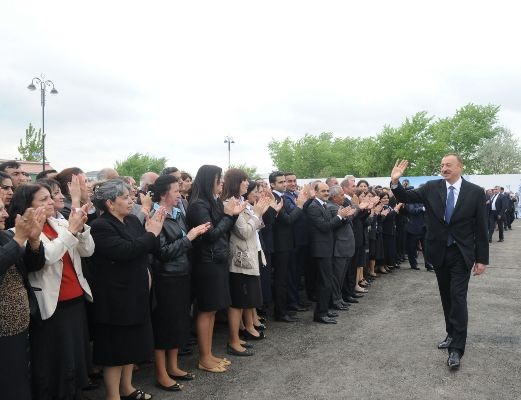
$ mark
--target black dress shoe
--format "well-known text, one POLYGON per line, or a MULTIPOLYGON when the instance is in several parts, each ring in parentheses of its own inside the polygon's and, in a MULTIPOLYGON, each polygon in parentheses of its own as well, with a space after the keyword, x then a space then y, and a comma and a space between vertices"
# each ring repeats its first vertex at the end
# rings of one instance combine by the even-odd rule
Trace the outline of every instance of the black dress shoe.
POLYGON ((448 336, 443 340, 443 341, 438 344, 438 349, 448 349, 453 340, 452 337, 448 336))
POLYGON ((429 272, 433 272, 434 270, 435 269, 431 266, 425 266, 426 270, 429 272))
POLYGON ((193 349, 190 347, 184 347, 178 350, 178 356, 185 356, 192 355, 193 353, 193 349))
POLYGON ((283 315, 285 316, 281 316, 274 319, 277 321, 282 322, 288 322, 286 323, 294 322, 298 321, 298 318, 288 315, 283 315))
POLYGON ((190 381, 195 379, 195 375, 192 373, 188 372, 184 375, 178 376, 172 374, 168 374, 171 379, 181 381, 190 381))
POLYGON ((314 322, 317 322, 325 324, 337 324, 337 321, 334 319, 327 316, 323 316, 321 317, 314 317, 314 322))
POLYGON ((328 312, 327 315, 327 317, 332 318, 336 318, 340 315, 338 313, 334 312, 328 312))
POLYGON ((88 381, 87 386, 83 387, 82 390, 84 391, 88 391, 95 390, 99 389, 99 384, 94 382, 89 378, 88 381))
POLYGON ((296 305, 298 306, 292 306, 288 307, 289 312, 290 311, 301 312, 309 311, 309 309, 310 308, 299 305, 296 305))
POLYGON ((258 332, 266 330, 266 325, 265 325, 261 323, 260 325, 254 325, 254 327, 258 332))
POLYGON ((504 242, 504 239, 499 239, 498 242, 504 242))
POLYGON ((420 267, 419 269, 416 265, 416 267, 411 267, 411 269, 416 270, 420 270, 420 267))
POLYGON ((228 344, 227 343, 226 349, 227 353, 231 355, 238 356, 252 356, 255 354, 254 350, 246 348, 245 349, 244 351, 238 351, 236 350, 228 344))
POLYGON ((348 306, 345 305, 341 303, 337 303, 339 304, 333 304, 331 308, 335 310, 344 311, 344 310, 348 310, 348 306))
POLYGON ((450 370, 455 370, 459 368, 460 366, 460 355, 458 351, 456 350, 454 350, 449 353, 448 361, 447 359, 447 364, 450 370))
POLYGON ((245 329, 244 330, 240 330, 240 337, 245 340, 261 340, 265 339, 265 335, 263 331, 258 331, 259 335, 260 336, 256 336, 252 334, 245 329))
POLYGON ((351 304, 358 303, 359 303, 359 301, 353 297, 348 297, 345 301, 348 303, 353 303, 351 304))
POLYGON ((360 293, 356 293, 356 292, 352 294, 351 297, 356 298, 363 298, 364 296, 364 295, 360 293))

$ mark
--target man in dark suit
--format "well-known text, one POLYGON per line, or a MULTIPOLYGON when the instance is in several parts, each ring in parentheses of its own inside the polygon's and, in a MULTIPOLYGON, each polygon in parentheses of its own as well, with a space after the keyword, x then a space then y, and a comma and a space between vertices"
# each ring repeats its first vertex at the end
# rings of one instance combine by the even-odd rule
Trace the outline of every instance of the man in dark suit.
POLYGON ((496 225, 498 226, 499 236, 499 242, 503 242, 504 240, 503 222, 504 218, 504 210, 505 203, 503 199, 503 196, 500 192, 500 188, 501 187, 497 186, 494 188, 494 192, 488 204, 488 236, 489 244, 492 240, 492 237, 495 230, 496 225))
POLYGON ((347 269, 346 276, 342 288, 342 296, 345 302, 350 303, 359 303, 358 298, 364 297, 362 293, 357 293, 355 288, 358 283, 356 280, 356 274, 360 257, 360 252, 365 251, 363 244, 364 244, 364 223, 369 214, 366 210, 362 210, 357 206, 353 206, 352 199, 355 193, 356 187, 355 181, 356 179, 353 175, 349 175, 344 178, 340 185, 342 187, 344 194, 344 207, 352 206, 356 208, 355 214, 350 217, 352 221, 353 231, 355 239, 355 253, 351 259, 347 269))
POLYGON ((407 251, 408 259, 411 269, 417 270, 421 269, 417 267, 417 254, 418 244, 420 244, 423 252, 425 267, 428 271, 433 271, 433 268, 426 258, 425 251, 425 241, 424 241, 426 229, 425 222, 425 206, 420 203, 412 203, 406 204, 405 208, 408 219, 406 224, 407 240, 406 239, 407 247, 407 251))
MULTIPOLYGON (((304 212, 293 224, 293 230, 295 241, 295 247, 291 256, 290 266, 288 272, 288 310, 293 311, 308 311, 309 307, 312 303, 300 299, 298 290, 302 275, 304 274, 306 281, 309 280, 309 273, 307 273, 309 268, 309 239, 306 216, 304 212)), ((286 184, 286 190, 284 194, 286 200, 283 205, 286 206, 286 210, 289 214, 296 206, 296 200, 299 194, 297 190, 297 176, 292 172, 285 172, 286 184)), ((309 288, 309 281, 305 283, 309 288)))
POLYGON ((335 318, 338 314, 329 312, 328 308, 331 299, 332 279, 332 260, 334 244, 333 230, 344 223, 344 218, 347 216, 348 208, 340 208, 335 215, 331 215, 331 212, 327 210, 326 206, 329 196, 329 185, 320 182, 317 186, 316 196, 314 201, 310 203, 307 209, 307 214, 309 222, 310 238, 310 255, 314 258, 318 273, 317 300, 314 316, 314 321, 326 324, 337 324, 335 318))
MULTIPOLYGON (((296 198, 296 207, 289 212, 286 203, 279 212, 272 227, 274 250, 272 261, 274 270, 274 314, 276 320, 284 322, 296 322, 298 319, 292 316, 288 315, 287 304, 287 275, 291 260, 291 255, 295 247, 294 234, 292 227, 296 220, 303 215, 302 208, 306 198, 301 194, 296 198)), ((283 201, 285 203, 289 200, 283 195, 286 190, 286 181, 284 173, 276 171, 269 175, 269 180, 273 194, 277 202, 283 201)))
POLYGON ((476 276, 484 273, 489 260, 489 252, 487 232, 487 217, 485 193, 481 187, 462 179, 463 164, 459 154, 448 154, 441 160, 441 173, 443 179, 429 181, 423 186, 417 189, 408 191, 403 188, 399 181, 408 165, 408 160, 397 161, 391 173, 391 187, 396 197, 400 202, 411 203, 424 203, 426 211, 425 218, 427 229, 425 241, 427 259, 433 264, 437 278, 445 318, 447 337, 437 347, 448 349, 449 355, 447 362, 450 369, 459 368, 460 358, 464 355, 467 333, 468 318, 467 303, 467 292, 471 269, 476 276))
MULTIPOLYGON (((355 252, 355 238, 353 233, 351 217, 356 211, 356 209, 348 206, 347 218, 343 220, 342 224, 338 226, 333 230, 334 242, 332 264, 332 308, 338 310, 348 310, 349 303, 344 302, 342 298, 342 287, 349 263, 355 252)), ((330 186, 329 201, 326 208, 330 211, 332 217, 336 216, 344 203, 344 193, 340 185, 330 186)))

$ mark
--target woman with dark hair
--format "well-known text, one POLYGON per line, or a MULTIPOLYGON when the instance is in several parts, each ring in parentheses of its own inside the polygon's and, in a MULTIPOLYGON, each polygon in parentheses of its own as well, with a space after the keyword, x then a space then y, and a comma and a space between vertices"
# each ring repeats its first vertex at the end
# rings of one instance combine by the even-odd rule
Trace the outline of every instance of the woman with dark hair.
POLYGON ((244 207, 239 204, 237 200, 232 199, 224 205, 219 196, 222 191, 222 169, 212 165, 203 165, 199 169, 192 185, 192 192, 187 212, 187 219, 189 227, 195 227, 209 222, 211 225, 207 232, 202 235, 193 242, 194 250, 193 278, 198 310, 198 314, 196 323, 199 347, 199 362, 198 367, 202 370, 218 373, 225 372, 230 361, 223 358, 217 358, 212 353, 212 338, 216 311, 228 308, 231 303, 229 284, 228 259, 229 253, 229 236, 237 215, 241 213, 244 207))
POLYGON ((362 192, 367 193, 369 189, 369 185, 368 181, 364 180, 359 180, 356 186, 358 186, 356 187, 362 191, 362 192))
MULTIPOLYGON (((64 202, 64 206, 60 211, 65 218, 68 218, 72 208, 78 208, 90 202, 89 190, 87 186, 87 178, 85 173, 80 168, 72 167, 63 170, 55 176, 55 180, 59 182, 60 188, 62 193, 65 197, 64 202), (73 184, 79 189, 72 192, 70 190, 73 184)), ((94 209, 90 206, 89 207, 87 216, 89 225, 97 216, 94 209)))
POLYGON ((256 331, 253 325, 253 309, 263 305, 259 266, 266 264, 260 243, 258 231, 262 226, 262 216, 269 207, 270 198, 264 198, 255 202, 253 206, 241 197, 248 192, 249 182, 246 173, 239 169, 229 169, 224 176, 223 197, 238 200, 245 204, 245 209, 239 214, 231 232, 230 240, 229 273, 231 305, 228 310, 229 340, 227 347, 228 354, 239 356, 249 356, 254 354, 253 350, 246 344, 241 342, 239 332, 243 310, 246 310, 247 318, 244 334, 248 339, 257 340, 264 338, 264 334, 256 331))
POLYGON ((188 173, 183 171, 181 173, 180 188, 180 192, 183 199, 187 200, 191 191, 192 181, 192 176, 188 173))
POLYGON ((81 389, 88 385, 87 366, 87 356, 89 349, 89 341, 84 300, 92 301, 91 289, 83 275, 81 267, 81 257, 89 257, 94 252, 94 243, 90 233, 90 227, 85 225, 88 205, 78 210, 73 209, 68 219, 57 219, 50 188, 46 185, 39 183, 25 185, 17 189, 13 197, 10 209, 13 215, 22 214, 29 208, 45 207, 46 220, 40 236, 45 252, 45 265, 41 270, 30 272, 28 276, 30 284, 34 288, 42 321, 31 325, 30 334, 32 353, 32 376, 34 397, 38 399, 49 399, 62 398, 73 399, 81 395, 81 389))
POLYGON ((0 199, 0 355, 0 375, 2 382, 1 397, 6 399, 31 400, 29 376, 30 376, 29 343, 28 330, 31 314, 37 318, 37 306, 33 291, 28 281, 27 272, 41 269, 45 262, 44 250, 40 240, 40 235, 45 219, 44 209, 27 209, 25 213, 15 219, 15 233, 5 230, 5 222, 8 215, 3 202, 0 199))
POLYGON ((180 380, 186 381, 194 379, 194 375, 179 368, 178 363, 178 349, 186 345, 189 337, 190 330, 191 286, 191 265, 189 256, 192 246, 192 241, 209 229, 211 223, 206 223, 188 230, 184 217, 177 206, 181 199, 178 180, 174 175, 161 175, 150 188, 152 193, 153 205, 152 216, 163 207, 166 211, 165 220, 160 235, 160 249, 154 260, 153 267, 153 287, 156 305, 152 312, 152 321, 154 337, 156 379, 158 388, 168 391, 178 391, 183 387, 175 381, 180 380))
POLYGON ((371 200, 373 207, 371 208, 370 215, 368 219, 370 224, 368 237, 369 241, 368 268, 368 279, 369 281, 379 276, 375 272, 376 259, 377 260, 383 259, 383 245, 381 236, 382 227, 381 229, 380 213, 384 205, 380 203, 380 199, 372 189, 370 188, 367 195, 371 200))
POLYGON ((389 194, 382 190, 380 197, 383 204, 383 210, 381 211, 382 221, 382 229, 384 253, 384 262, 383 271, 381 267, 379 271, 391 272, 394 268, 396 260, 396 242, 395 238, 396 234, 396 227, 395 223, 396 211, 389 204, 389 194))
POLYGON ((14 188, 11 177, 7 173, 0 171, 0 200, 2 200, 5 208, 8 208, 10 204, 14 192, 14 188))
POLYGON ((132 384, 133 365, 150 359, 153 348, 153 340, 149 301, 151 280, 149 254, 157 251, 159 247, 158 237, 162 228, 165 214, 164 209, 159 210, 153 217, 148 219, 144 227, 136 216, 130 214, 133 203, 129 194, 129 187, 120 179, 114 179, 103 182, 95 188, 94 197, 96 207, 104 213, 92 223, 92 234, 96 247, 93 257, 94 296, 96 300, 94 304, 95 331, 94 338, 94 364, 103 366, 107 400, 133 399, 147 400, 151 399, 151 395, 135 388, 132 384))

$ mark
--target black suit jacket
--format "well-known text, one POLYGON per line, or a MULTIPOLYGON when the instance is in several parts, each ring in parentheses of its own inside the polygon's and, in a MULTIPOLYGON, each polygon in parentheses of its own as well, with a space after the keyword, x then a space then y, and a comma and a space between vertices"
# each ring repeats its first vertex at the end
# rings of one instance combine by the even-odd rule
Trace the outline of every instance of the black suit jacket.
POLYGON ((333 230, 346 222, 336 216, 332 216, 330 211, 320 204, 318 200, 311 202, 307 208, 307 215, 309 223, 310 235, 310 254, 312 257, 323 258, 332 257, 334 248, 334 239, 333 230))
MULTIPOLYGON (((293 225, 299 217, 303 216, 303 212, 300 208, 296 207, 288 213, 286 203, 279 212, 272 227, 274 244, 274 252, 285 252, 293 250, 295 247, 295 242, 294 238, 293 225)), ((273 193, 276 200, 287 202, 284 195, 282 199, 277 193, 273 193)))
MULTIPOLYGON (((295 241, 295 246, 307 246, 309 243, 309 232, 307 218, 304 212, 295 222, 293 225, 293 229, 295 241)), ((287 190, 284 194, 285 200, 284 207, 286 207, 286 212, 290 213, 296 207, 296 199, 294 194, 287 190)))
POLYGON ((482 188, 463 179, 458 199, 449 224, 444 220, 447 192, 445 180, 440 179, 430 181, 420 188, 413 190, 406 190, 399 184, 397 188, 391 190, 400 202, 409 203, 423 203, 426 208, 425 219, 427 230, 425 238, 426 246, 426 257, 434 266, 442 266, 447 245, 448 235, 451 234, 460 250, 469 269, 475 262, 489 264, 488 223, 485 193, 482 188))
MULTIPOLYGON (((506 209, 507 203, 504 194, 498 194, 496 199, 495 202, 495 206, 497 214, 503 217, 506 209)), ((490 199, 490 201, 487 205, 487 206, 488 211, 489 215, 492 210, 493 196, 490 199)))
POLYGON ((93 281, 94 315, 96 323, 125 326, 145 323, 149 316, 149 280, 148 269, 151 263, 149 257, 150 252, 156 254, 159 249, 159 239, 152 233, 146 232, 136 216, 132 215, 125 216, 123 223, 107 212, 92 222, 91 233, 95 243, 95 251, 92 257, 93 273, 93 281))
MULTIPOLYGON (((334 242, 333 257, 353 257, 355 250, 355 240, 351 222, 347 219, 343 220, 341 225, 337 226, 333 231, 334 242)), ((330 201, 326 206, 332 217, 339 218, 335 216, 337 216, 340 206, 330 201)))

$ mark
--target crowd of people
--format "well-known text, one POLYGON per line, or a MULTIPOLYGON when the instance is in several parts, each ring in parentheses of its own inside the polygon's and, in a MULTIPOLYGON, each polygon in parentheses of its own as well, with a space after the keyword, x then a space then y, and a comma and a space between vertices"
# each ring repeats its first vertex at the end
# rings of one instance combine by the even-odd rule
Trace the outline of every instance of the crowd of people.
MULTIPOLYGON (((334 176, 298 187, 295 173, 274 171, 267 180, 251 180, 241 169, 228 169, 224 175, 220 167, 203 164, 194 177, 171 166, 160 173, 146 172, 138 183, 130 176, 121 176, 110 167, 100 171, 95 182, 88 181, 81 168, 43 171, 33 183, 17 161, 0 164, 0 375, 6 384, 0 391, 2 398, 23 400, 80 399, 83 391, 97 385, 91 380, 102 373, 107 400, 152 398, 152 394, 133 387, 132 376, 136 366, 153 358, 157 390, 182 391, 182 382, 195 380, 195 374, 180 367, 178 356, 198 344, 198 369, 211 373, 225 373, 233 361, 215 353, 212 339, 217 312, 225 312, 229 330, 226 354, 235 357, 255 356, 255 342, 264 339, 268 318, 289 324, 299 320, 298 313, 313 308, 313 322, 336 325, 339 313, 345 312, 371 290, 371 282, 399 269, 407 259, 411 269, 419 271, 418 252, 425 250, 425 205, 418 203, 398 203, 389 187, 373 186, 350 175, 340 180, 334 176)), ((497 226, 501 242, 514 221, 517 198, 498 187, 487 191, 490 242, 497 226)), ((430 261, 424 260, 425 270, 434 271, 430 261)), ((411 190, 408 180, 402 180, 403 188, 411 190)))

